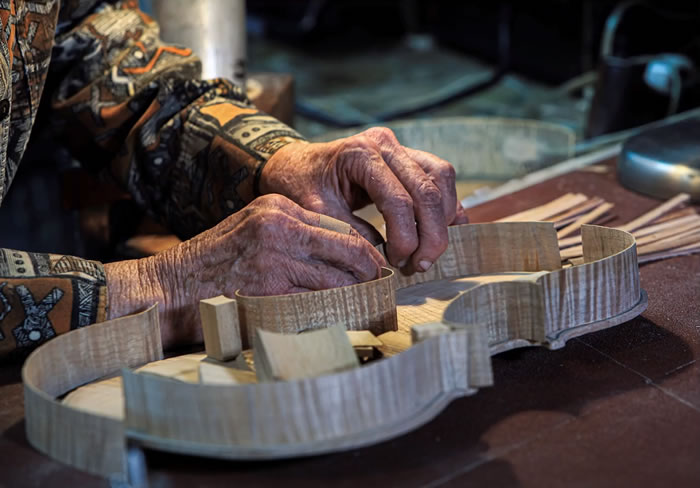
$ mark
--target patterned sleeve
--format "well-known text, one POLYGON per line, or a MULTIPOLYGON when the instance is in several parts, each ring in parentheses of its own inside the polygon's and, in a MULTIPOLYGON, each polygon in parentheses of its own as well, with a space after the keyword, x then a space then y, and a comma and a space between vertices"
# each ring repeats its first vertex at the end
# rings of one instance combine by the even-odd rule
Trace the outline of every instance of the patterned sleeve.
POLYGON ((62 255, 33 253, 0 248, 0 359, 5 360, 23 357, 37 345, 59 334, 106 319, 106 287, 104 269, 100 263, 62 255))
POLYGON ((63 1, 52 59, 50 84, 52 107, 62 124, 64 137, 75 156, 88 167, 105 171, 128 188, 135 199, 182 238, 188 238, 212 226, 256 198, 258 180, 263 164, 275 151, 288 143, 303 140, 299 134, 274 118, 258 111, 249 101, 241 89, 224 79, 200 80, 201 65, 190 49, 164 44, 159 38, 157 24, 138 9, 138 1, 100 2, 85 0, 63 1))

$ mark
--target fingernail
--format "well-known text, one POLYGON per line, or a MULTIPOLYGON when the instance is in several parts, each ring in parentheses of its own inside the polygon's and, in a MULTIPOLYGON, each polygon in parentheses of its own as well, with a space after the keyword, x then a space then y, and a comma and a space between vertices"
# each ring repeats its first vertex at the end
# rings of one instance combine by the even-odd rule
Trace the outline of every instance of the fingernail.
POLYGON ((405 259, 401 261, 400 261, 398 265, 399 268, 402 268, 407 264, 407 260, 405 259))
POLYGON ((425 260, 423 260, 419 262, 419 267, 423 270, 421 271, 426 271, 432 266, 432 262, 425 260))

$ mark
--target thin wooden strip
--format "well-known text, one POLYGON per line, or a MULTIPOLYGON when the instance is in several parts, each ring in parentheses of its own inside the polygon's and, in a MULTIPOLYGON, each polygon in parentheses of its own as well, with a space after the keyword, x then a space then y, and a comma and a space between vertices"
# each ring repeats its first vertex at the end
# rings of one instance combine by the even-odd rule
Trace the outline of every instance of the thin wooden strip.
MULTIPOLYGON (((700 218, 700 216, 694 211, 688 214, 677 214, 682 216, 678 217, 680 218, 668 220, 669 219, 658 220, 660 223, 649 226, 641 227, 636 230, 631 232, 635 237, 641 237, 645 235, 677 225, 682 225, 689 221, 693 221, 700 218)), ((568 237, 559 240, 559 246, 561 249, 581 244, 581 235, 568 237)), ((621 226, 616 228, 623 230, 621 226)))
POLYGON ((591 222, 591 224, 596 225, 603 226, 607 226, 606 224, 616 219, 617 215, 613 213, 608 213, 591 222))
POLYGON ((663 251, 644 255, 639 257, 639 264, 665 259, 700 253, 700 244, 692 244, 667 251, 663 251))
POLYGON ((551 207, 553 205, 558 206, 567 205, 567 204, 575 194, 571 193, 567 193, 551 201, 545 203, 505 217, 504 217, 495 221, 498 222, 503 222, 524 221, 531 220, 530 216, 540 213, 551 207))
POLYGON ((392 270, 383 267, 381 278, 360 284, 312 292, 260 297, 246 296, 236 293, 240 331, 244 349, 250 348, 254 342, 256 329, 260 329, 285 333, 297 333, 305 330, 324 328, 330 325, 341 325, 349 330, 370 330, 376 335, 397 329, 395 297, 396 278, 392 270))
POLYGON ((534 271, 558 269, 561 265, 555 231, 552 223, 544 222, 505 222, 497 224, 491 223, 454 226, 449 227, 448 232, 449 243, 448 248, 426 273, 410 273, 411 270, 395 269, 398 289, 425 282, 457 277, 481 274, 518 271, 534 271))
POLYGON ((671 237, 676 236, 683 235, 691 231, 700 229, 700 221, 696 222, 691 222, 681 226, 674 227, 653 233, 637 239, 637 245, 640 247, 671 237))
POLYGON ((641 228, 631 233, 638 239, 648 235, 685 225, 689 223, 696 222, 700 223, 700 215, 694 214, 681 217, 676 219, 664 221, 664 222, 641 228))
POLYGON ((228 387, 179 383, 151 375, 138 375, 127 370, 123 371, 127 435, 146 445, 170 451, 237 459, 280 458, 330 452, 362 446, 386 439, 415 428, 437 415, 452 399, 474 392, 474 388, 491 385, 493 380, 486 336, 479 336, 480 326, 425 340, 399 355, 338 373, 299 380, 228 387), (178 408, 167 408, 166 402, 178 408), (477 357, 483 364, 474 363, 477 357))
POLYGON ((581 194, 568 193, 556 199, 543 205, 526 210, 497 220, 496 222, 515 222, 538 221, 543 221, 553 216, 564 212, 588 200, 588 196, 581 194))
POLYGON ((560 239, 558 243, 560 248, 561 249, 562 249, 578 245, 580 245, 582 241, 580 234, 575 236, 567 237, 563 239, 560 239))
MULTIPOLYGON (((641 244, 637 250, 638 256, 665 251, 700 242, 700 231, 697 226, 693 225, 677 234, 666 235, 660 239, 649 240, 641 239, 641 244)), ((576 246, 560 250, 560 253, 562 261, 573 260, 583 255, 583 246, 576 246)))
POLYGON ((661 223, 678 218, 684 217, 692 215, 698 215, 697 210, 691 206, 687 206, 671 212, 667 214, 662 216, 654 221, 656 223, 661 223))
POLYGON ((581 245, 559 250, 562 262, 567 260, 578 257, 583 256, 583 247, 581 245))
POLYGON ((545 221, 554 222, 556 228, 562 227, 576 220, 579 216, 592 210, 605 202, 602 198, 596 197, 591 199, 590 199, 566 212, 553 216, 545 221))
POLYGON ((60 335, 37 348, 27 359, 22 370, 22 378, 24 386, 26 430, 28 440, 33 447, 55 459, 74 467, 91 473, 124 481, 126 476, 126 458, 123 423, 118 419, 73 408, 60 402, 56 398, 81 385, 113 373, 123 367, 131 367, 163 358, 157 305, 143 312, 79 329, 60 335))
POLYGON ((663 251, 669 250, 692 244, 700 243, 700 230, 693 230, 680 235, 678 235, 662 239, 638 248, 638 254, 643 255, 663 251))
POLYGON ((543 288, 533 281, 502 281, 478 286, 464 293, 450 303, 443 314, 443 321, 454 327, 464 326, 471 327, 477 324, 487 329, 490 347, 498 347, 502 342, 523 341, 542 343, 546 341, 544 326, 544 301, 542 295, 543 288))
POLYGON ((612 208, 613 208, 614 204, 605 202, 590 212, 582 216, 572 223, 558 232, 556 236, 560 239, 580 230, 583 225, 592 223, 612 208))
POLYGON ((690 200, 690 196, 685 193, 681 193, 646 213, 622 226, 618 227, 621 230, 628 231, 633 231, 638 229, 643 226, 652 222, 676 207, 690 200))
POLYGON ((586 225, 581 228, 585 253, 585 261, 581 264, 544 275, 537 280, 545 287, 546 332, 554 348, 564 345, 561 341, 578 335, 587 329, 579 325, 597 322, 601 328, 611 324, 606 321, 635 307, 640 300, 640 290, 636 248, 634 238, 627 232, 599 226, 586 225))
MULTIPOLYGON (((590 223, 597 225, 602 225, 611 221, 618 217, 613 213, 607 213, 590 223)), ((559 222, 555 222, 555 228, 558 230, 570 224, 576 220, 581 216, 577 216, 571 217, 559 222)))

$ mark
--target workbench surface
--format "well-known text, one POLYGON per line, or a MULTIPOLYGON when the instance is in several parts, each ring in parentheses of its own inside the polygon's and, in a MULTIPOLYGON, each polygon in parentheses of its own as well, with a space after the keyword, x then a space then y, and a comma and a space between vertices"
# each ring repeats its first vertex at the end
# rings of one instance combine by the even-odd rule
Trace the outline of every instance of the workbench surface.
MULTIPOLYGON (((493 357, 495 385, 452 403, 440 416, 415 432, 375 446, 339 454, 279 462, 235 463, 149 452, 147 456, 151 486, 332 486, 336 488, 370 486, 432 487, 455 486, 564 486, 568 487, 673 486, 700 487, 700 263, 700 254, 641 265, 641 282, 649 297, 649 307, 643 316, 619 326, 569 341, 565 348, 554 352, 539 348, 518 349, 493 357)), ((0 371, 0 486, 105 486, 109 484, 44 457, 29 446, 24 433, 23 402, 19 366, 1 366, 0 371)), ((576 171, 477 207, 469 213, 473 222, 486 222, 551 200, 566 192, 579 192, 613 201, 618 218, 612 225, 630 220, 659 203, 619 187, 612 169, 607 173, 576 171)))

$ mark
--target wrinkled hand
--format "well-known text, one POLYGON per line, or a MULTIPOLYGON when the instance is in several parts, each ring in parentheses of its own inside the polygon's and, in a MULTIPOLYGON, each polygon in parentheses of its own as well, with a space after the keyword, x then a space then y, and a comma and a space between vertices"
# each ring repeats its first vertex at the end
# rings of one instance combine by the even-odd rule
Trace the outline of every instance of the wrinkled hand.
POLYGON ((410 262, 413 270, 426 271, 444 251, 448 244, 447 225, 465 223, 468 219, 457 198, 455 186, 455 170, 448 162, 428 153, 403 147, 388 128, 373 128, 354 136, 327 143, 292 143, 278 150, 268 161, 261 174, 260 189, 262 193, 277 193, 285 195, 306 209, 331 216, 350 224, 367 239, 376 244, 382 240, 377 231, 367 222, 355 216, 352 212, 374 202, 386 221, 387 237, 387 257, 392 265, 402 268, 410 262))
POLYGON ((223 294, 232 298, 238 289, 244 295, 258 296, 282 294, 344 286, 377 278, 386 261, 377 250, 354 230, 348 235, 318 227, 320 215, 302 208, 281 195, 267 195, 257 199, 216 226, 190 240, 149 258, 110 264, 106 266, 111 317, 118 317, 146 307, 157 301, 161 302, 161 316, 163 343, 169 345, 188 343, 199 340, 198 327, 186 329, 187 324, 198 324, 198 300, 223 294))

